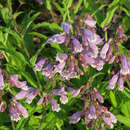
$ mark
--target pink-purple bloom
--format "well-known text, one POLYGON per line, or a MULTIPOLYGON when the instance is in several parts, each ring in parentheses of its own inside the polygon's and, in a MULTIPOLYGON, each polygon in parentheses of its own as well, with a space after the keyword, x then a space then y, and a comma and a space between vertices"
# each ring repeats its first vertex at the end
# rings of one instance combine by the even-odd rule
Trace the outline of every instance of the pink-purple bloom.
POLYGON ((56 101, 55 99, 51 98, 52 111, 54 111, 59 112, 61 109, 59 105, 56 101))
POLYGON ((82 115, 82 111, 79 111, 73 114, 73 115, 68 118, 72 119, 69 121, 69 124, 74 124, 80 121, 82 115))
POLYGON ((121 75, 118 82, 118 89, 121 91, 125 90, 124 89, 124 84, 123 77, 121 75))
POLYGON ((117 120, 116 116, 112 114, 112 113, 108 111, 104 111, 103 115, 102 113, 102 118, 104 121, 109 127, 110 128, 112 129, 114 127, 113 124, 114 123, 118 122, 117 121, 117 120))
POLYGON ((1 69, 0 71, 0 90, 3 90, 5 83, 4 85, 4 80, 1 69))
POLYGON ((62 22, 61 24, 61 28, 62 27, 64 32, 68 34, 70 33, 71 25, 70 23, 66 22, 62 22))
POLYGON ((16 86, 14 87, 20 88, 24 90, 28 90, 27 82, 25 81, 19 81, 18 79, 18 75, 14 74, 16 75, 12 75, 10 78, 9 82, 11 86, 16 86))
POLYGON ((51 77, 52 79, 53 66, 53 64, 52 63, 48 64, 44 69, 43 67, 42 74, 43 75, 50 79, 51 77))
POLYGON ((81 88, 80 88, 76 90, 73 89, 69 87, 67 87, 68 90, 71 94, 73 98, 76 97, 80 94, 81 88))
POLYGON ((56 43, 61 44, 65 42, 66 37, 64 33, 60 33, 62 34, 56 34, 52 36, 52 37, 47 40, 47 43, 56 43))
POLYGON ((45 63, 47 59, 48 58, 43 58, 45 59, 42 59, 35 64, 34 71, 41 71, 43 66, 45 63))
POLYGON ((118 73, 114 75, 109 82, 109 86, 108 84, 107 89, 114 89, 116 82, 117 82, 119 73, 118 73))
POLYGON ((67 60, 68 56, 69 55, 65 54, 57 53, 56 57, 56 61, 63 62, 65 62, 67 60))
POLYGON ((122 66, 120 72, 122 75, 126 75, 130 73, 130 71, 127 60, 125 55, 122 55, 121 64, 122 66))
POLYGON ((81 43, 80 45, 80 42, 75 38, 73 38, 72 41, 72 50, 75 54, 78 53, 82 52, 83 48, 81 43))

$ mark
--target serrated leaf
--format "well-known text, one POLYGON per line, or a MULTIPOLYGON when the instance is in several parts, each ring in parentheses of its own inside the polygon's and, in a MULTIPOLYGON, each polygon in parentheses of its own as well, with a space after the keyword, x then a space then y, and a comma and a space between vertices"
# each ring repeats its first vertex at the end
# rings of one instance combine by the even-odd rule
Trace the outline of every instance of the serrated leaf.
POLYGON ((111 102, 114 107, 117 107, 117 103, 115 95, 112 90, 111 92, 110 90, 110 94, 109 94, 111 102))

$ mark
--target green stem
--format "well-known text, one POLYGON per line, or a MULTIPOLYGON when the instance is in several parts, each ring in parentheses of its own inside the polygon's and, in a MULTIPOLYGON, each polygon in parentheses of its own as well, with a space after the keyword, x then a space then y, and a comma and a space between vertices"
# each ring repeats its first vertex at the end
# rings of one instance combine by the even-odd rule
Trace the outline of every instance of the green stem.
POLYGON ((105 40, 107 43, 108 39, 108 35, 106 30, 105 32, 105 40))

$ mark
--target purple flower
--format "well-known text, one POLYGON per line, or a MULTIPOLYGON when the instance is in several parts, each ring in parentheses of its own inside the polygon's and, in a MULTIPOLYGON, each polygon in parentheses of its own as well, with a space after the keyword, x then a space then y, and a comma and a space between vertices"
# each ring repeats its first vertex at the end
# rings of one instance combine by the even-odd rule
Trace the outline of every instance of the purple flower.
POLYGON ((67 87, 68 91, 71 93, 72 97, 74 97, 78 96, 81 90, 81 88, 80 88, 76 90, 73 89, 69 87, 67 87))
POLYGON ((64 33, 60 34, 56 34, 52 36, 52 37, 47 40, 47 43, 56 43, 61 44, 65 42, 66 36, 65 37, 64 33))
POLYGON ((96 26, 96 21, 95 20, 91 20, 87 19, 83 21, 85 24, 93 28, 97 27, 96 26))
POLYGON ((27 82, 26 81, 22 81, 22 82, 18 80, 18 75, 14 74, 16 75, 12 75, 10 78, 10 81, 9 82, 11 86, 17 86, 15 87, 20 88, 24 90, 28 90, 27 82))
POLYGON ((33 100, 38 94, 40 91, 40 89, 37 89, 30 87, 28 91, 29 91, 27 95, 26 96, 27 100, 26 98, 25 102, 26 103, 30 104, 33 100))
POLYGON ((64 89, 64 87, 60 88, 62 89, 55 89, 53 90, 53 94, 61 96, 62 95, 66 95, 67 94, 64 89))
POLYGON ((97 117, 95 107, 93 103, 91 103, 90 107, 87 113, 87 114, 88 119, 92 120, 90 119, 96 119, 97 117))
POLYGON ((7 105, 5 101, 1 101, 0 106, 0 112, 4 112, 7 106, 7 105))
POLYGON ((45 59, 42 59, 35 64, 34 71, 41 71, 41 70, 47 59, 48 58, 43 58, 45 59))
POLYGON ((118 83, 118 88, 121 92, 122 91, 124 90, 124 82, 122 76, 120 76, 118 83))
POLYGON ((81 75, 85 74, 84 73, 78 66, 77 64, 75 67, 75 68, 77 72, 81 75))
POLYGON ((28 113, 26 109, 19 103, 15 101, 14 103, 13 101, 9 107, 10 114, 11 118, 11 120, 16 121, 20 120, 21 118, 20 119, 20 114, 22 114, 24 118, 27 118, 28 117, 28 113))
POLYGON ((59 64, 54 66, 55 68, 53 72, 56 73, 61 73, 63 70, 66 63, 67 62, 60 62, 59 64))
POLYGON ((16 94, 13 98, 13 100, 19 100, 26 97, 26 95, 30 92, 27 90, 21 90, 20 92, 16 94))
POLYGON ((52 77, 53 67, 52 63, 48 64, 44 69, 43 67, 42 74, 43 75, 50 79, 52 77))
POLYGON ((65 62, 67 60, 68 56, 67 54, 63 54, 57 53, 56 57, 56 61, 63 62, 65 62))
POLYGON ((81 43, 80 45, 80 42, 75 38, 73 38, 72 41, 72 49, 74 53, 78 53, 82 52, 83 48, 81 43))
POLYGON ((0 72, 0 90, 3 90, 4 86, 4 81, 1 69, 0 72))
POLYGON ((82 115, 82 111, 80 111, 73 114, 73 115, 68 118, 72 119, 69 121, 69 124, 74 124, 80 121, 82 115))
POLYGON ((106 57, 106 55, 108 51, 109 47, 109 43, 105 43, 105 44, 102 49, 100 53, 100 57, 103 59, 107 58, 106 57))
POLYGON ((102 118, 107 125, 112 129, 113 127, 113 123, 116 123, 117 121, 117 120, 116 116, 112 114, 112 113, 108 111, 104 111, 103 116, 102 114, 102 118))
POLYGON ((106 55, 106 61, 108 61, 109 60, 111 55, 112 55, 113 50, 113 46, 112 43, 106 55))
POLYGON ((61 109, 59 105, 56 101, 56 99, 55 101, 52 97, 51 99, 52 111, 54 111, 59 112, 61 109))
POLYGON ((63 31, 67 33, 68 35, 70 32, 71 24, 67 22, 63 22, 62 21, 61 26, 63 29, 63 31))
POLYGON ((120 73, 118 73, 116 74, 115 74, 109 82, 109 86, 108 84, 107 89, 114 89, 116 83, 118 79, 118 75, 120 73))
POLYGON ((76 72, 67 70, 65 70, 61 72, 61 77, 66 80, 68 80, 72 78, 77 78, 77 76, 76 72))
POLYGON ((130 73, 130 71, 128 65, 127 60, 125 56, 126 55, 122 55, 121 63, 122 65, 120 72, 122 75, 126 75, 130 73))
POLYGON ((61 103, 64 104, 68 103, 68 97, 65 95, 61 95, 60 98, 61 103))
POLYGON ((43 101, 46 96, 46 93, 44 93, 37 103, 37 105, 43 104, 42 103, 43 101))

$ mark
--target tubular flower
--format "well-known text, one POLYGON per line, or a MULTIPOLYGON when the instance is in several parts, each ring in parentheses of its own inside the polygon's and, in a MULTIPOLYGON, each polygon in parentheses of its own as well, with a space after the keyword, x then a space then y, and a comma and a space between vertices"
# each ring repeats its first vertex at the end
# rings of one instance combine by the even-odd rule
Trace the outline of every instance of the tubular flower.
POLYGON ((60 33, 62 34, 56 34, 52 36, 52 37, 47 40, 47 43, 56 43, 61 44, 65 42, 66 36, 65 37, 64 33, 60 33))
POLYGON ((26 81, 22 81, 22 82, 18 80, 18 75, 14 74, 16 75, 12 75, 10 78, 9 82, 11 86, 17 86, 15 87, 20 88, 24 90, 28 90, 27 82, 26 81))
POLYGON ((122 91, 124 90, 124 82, 122 76, 120 76, 118 83, 118 88, 121 92, 122 91))
POLYGON ((42 59, 35 64, 34 71, 41 71, 41 70, 47 59, 48 58, 43 58, 45 59, 42 59))
POLYGON ((82 52, 83 48, 81 43, 80 45, 80 42, 75 38, 73 38, 72 41, 72 49, 75 54, 78 53, 82 52))
POLYGON ((62 22, 61 24, 61 28, 62 27, 64 32, 68 34, 70 33, 71 25, 70 23, 66 22, 62 22))
POLYGON ((1 69, 0 71, 0 90, 3 90, 5 83, 4 85, 4 80, 1 69))
POLYGON ((56 61, 63 62, 65 62, 67 60, 68 56, 69 55, 65 54, 57 53, 56 57, 56 61))
POLYGON ((112 114, 112 113, 108 111, 104 111, 103 116, 102 114, 102 118, 104 121, 108 126, 109 127, 112 129, 114 127, 113 124, 114 123, 118 122, 117 121, 117 120, 116 116, 112 114))
POLYGON ((31 87, 29 87, 29 90, 27 91, 29 91, 27 95, 26 96, 27 100, 26 98, 25 102, 26 103, 30 104, 33 100, 38 94, 40 91, 40 89, 36 89, 31 87))
POLYGON ((121 64, 122 66, 120 72, 122 75, 126 75, 130 73, 130 72, 127 60, 125 56, 126 55, 122 55, 121 64))
POLYGON ((114 89, 116 83, 118 79, 118 75, 120 73, 118 73, 116 74, 115 74, 109 82, 109 86, 108 84, 107 89, 114 89))
POLYGON ((80 88, 76 90, 73 89, 69 87, 67 87, 68 91, 71 93, 72 97, 75 97, 79 95, 81 90, 80 88))
POLYGON ((53 92, 54 95, 60 95, 58 96, 66 95, 67 94, 65 90, 64 91, 64 87, 60 88, 62 89, 54 89, 53 92))
POLYGON ((92 120, 90 119, 96 119, 97 117, 95 107, 93 103, 92 102, 88 111, 87 110, 87 115, 88 119, 92 120))
POLYGON ((73 114, 73 115, 68 118, 72 119, 69 121, 69 124, 74 124, 80 121, 82 113, 82 111, 79 111, 73 114))
POLYGON ((43 67, 42 74, 43 75, 50 79, 51 77, 52 79, 53 66, 51 62, 50 64, 48 64, 44 69, 43 67))
POLYGON ((61 109, 59 105, 56 101, 56 99, 55 101, 52 97, 51 99, 52 111, 54 111, 59 112, 61 109))
POLYGON ((61 103, 64 104, 68 103, 68 97, 65 95, 61 95, 60 98, 61 103))
POLYGON ((7 105, 5 101, 1 101, 0 106, 0 112, 4 112, 7 106, 7 105))
POLYGON ((24 118, 27 118, 28 117, 28 113, 26 109, 19 103, 15 101, 14 103, 13 101, 9 107, 10 114, 11 118, 11 120, 16 121, 20 120, 21 118, 20 119, 20 114, 22 114, 24 118))

